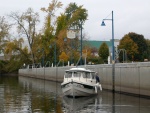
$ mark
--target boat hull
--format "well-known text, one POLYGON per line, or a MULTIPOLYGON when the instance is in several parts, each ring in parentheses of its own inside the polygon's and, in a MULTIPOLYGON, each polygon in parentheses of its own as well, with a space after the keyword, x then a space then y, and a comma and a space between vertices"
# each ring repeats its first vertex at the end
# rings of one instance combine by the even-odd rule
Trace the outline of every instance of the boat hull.
POLYGON ((95 86, 91 85, 84 84, 75 82, 69 82, 65 84, 63 84, 61 85, 63 94, 66 96, 78 97, 81 96, 87 96, 97 94, 97 92, 95 92, 95 86))

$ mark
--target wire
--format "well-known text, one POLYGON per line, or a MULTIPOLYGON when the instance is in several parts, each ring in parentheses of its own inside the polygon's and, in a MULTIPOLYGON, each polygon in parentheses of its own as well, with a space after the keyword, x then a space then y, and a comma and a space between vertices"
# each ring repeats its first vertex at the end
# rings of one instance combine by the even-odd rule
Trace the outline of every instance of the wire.
POLYGON ((105 19, 108 19, 106 18, 110 16, 112 12, 107 16, 106 17, 105 19))

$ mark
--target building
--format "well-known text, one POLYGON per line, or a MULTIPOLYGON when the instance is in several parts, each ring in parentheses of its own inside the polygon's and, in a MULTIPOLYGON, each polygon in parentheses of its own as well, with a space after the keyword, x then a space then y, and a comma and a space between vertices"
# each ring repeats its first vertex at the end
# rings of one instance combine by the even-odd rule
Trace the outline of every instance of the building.
MULTIPOLYGON (((100 41, 92 40, 87 40, 89 41, 84 41, 84 45, 87 45, 91 47, 92 48, 96 48, 98 51, 99 49, 103 42, 104 43, 105 42, 107 45, 109 49, 109 52, 112 53, 112 40, 108 41, 100 41)), ((114 46, 116 49, 119 44, 119 39, 114 39, 114 46)))

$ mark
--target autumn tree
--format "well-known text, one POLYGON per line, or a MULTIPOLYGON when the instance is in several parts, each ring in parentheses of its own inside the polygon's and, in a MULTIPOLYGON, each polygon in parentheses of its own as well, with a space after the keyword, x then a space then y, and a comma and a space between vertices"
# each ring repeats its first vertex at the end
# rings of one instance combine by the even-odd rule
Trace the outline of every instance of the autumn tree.
POLYGON ((46 13, 47 13, 45 20, 44 28, 43 29, 44 35, 42 37, 42 48, 44 48, 45 54, 46 59, 52 61, 50 62, 54 61, 54 54, 53 56, 54 50, 54 46, 56 46, 57 47, 56 51, 57 55, 56 55, 58 58, 58 46, 57 46, 58 44, 57 40, 58 35, 56 21, 57 18, 55 14, 58 9, 62 7, 63 4, 57 0, 52 0, 52 1, 47 8, 41 8, 42 11, 46 13), (51 47, 51 48, 48 47, 52 46, 51 47))
POLYGON ((9 33, 11 28, 11 25, 6 21, 5 17, 0 17, 0 53, 2 53, 3 52, 4 54, 4 46, 6 42, 7 44, 8 39, 7 38, 9 37, 9 33))
POLYGON ((36 28, 38 27, 36 27, 39 22, 39 14, 35 12, 34 12, 32 8, 28 8, 27 11, 26 11, 21 14, 20 14, 17 12, 13 12, 8 16, 11 18, 15 21, 15 25, 17 25, 17 30, 19 35, 23 37, 26 37, 28 41, 30 49, 32 61, 33 65, 35 61, 34 56, 34 51, 36 50, 33 50, 33 44, 36 39, 34 38, 36 34, 36 28))
MULTIPOLYGON (((125 49, 127 54, 127 59, 131 61, 134 61, 135 59, 136 54, 138 54, 138 47, 136 43, 128 36, 130 35, 125 35, 120 41, 118 48, 119 49, 125 49)), ((120 60, 124 60, 120 58, 122 58, 120 53, 119 58, 120 60)))
POLYGON ((147 50, 148 48, 146 41, 146 40, 143 35, 138 34, 133 32, 129 32, 131 33, 128 33, 128 36, 137 44, 138 48, 138 53, 136 53, 136 55, 134 57, 135 60, 140 61, 144 61, 144 58, 148 58, 147 50))
POLYGON ((109 49, 106 43, 105 42, 103 43, 102 44, 99 49, 98 53, 101 58, 102 58, 104 62, 108 62, 107 61, 109 54, 109 49))
POLYGON ((19 38, 17 41, 17 39, 13 39, 12 41, 7 42, 7 44, 5 46, 5 53, 8 55, 4 57, 9 57, 5 59, 9 59, 9 62, 6 66, 5 64, 5 69, 6 67, 7 71, 11 72, 16 71, 23 66, 24 63, 28 64, 32 62, 30 62, 30 57, 29 55, 27 45, 26 47, 22 47, 22 45, 24 42, 23 38, 19 38), (15 67, 14 65, 15 63, 15 67))
MULTIPOLYGON (((79 30, 80 32, 83 28, 83 25, 87 19, 88 15, 87 10, 85 8, 84 9, 82 5, 79 6, 75 3, 70 3, 65 10, 64 15, 65 13, 67 24, 66 29, 73 30, 74 30, 74 31, 79 33, 79 30)), ((76 52, 78 51, 81 46, 79 41, 81 36, 79 35, 75 35, 77 36, 73 39, 68 39, 67 43, 68 43, 67 47, 71 49, 68 49, 73 52, 73 53, 70 53, 74 55, 73 56, 76 56, 73 58, 77 58, 79 57, 79 53, 75 53, 76 52)), ((82 34, 82 38, 83 40, 83 36, 82 34)), ((69 55, 71 56, 72 56, 72 55, 69 55)))
MULTIPOLYGON (((4 16, 2 18, 0 15, 0 55, 2 52, 5 56, 5 45, 7 44, 10 34, 11 26, 12 25, 8 23, 8 20, 7 22, 4 16)), ((0 60, 0 74, 7 71, 5 68, 6 68, 6 66, 7 62, 3 60, 0 60)))
POLYGON ((59 59, 65 61, 63 62, 67 62, 69 58, 66 54, 65 52, 62 52, 59 57, 59 59))

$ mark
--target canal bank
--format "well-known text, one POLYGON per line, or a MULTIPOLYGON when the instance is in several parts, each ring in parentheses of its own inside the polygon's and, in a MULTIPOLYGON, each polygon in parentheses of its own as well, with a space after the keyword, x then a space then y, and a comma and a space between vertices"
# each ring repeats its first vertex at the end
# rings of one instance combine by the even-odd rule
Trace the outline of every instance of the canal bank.
MULTIPOLYGON (((115 91, 120 92, 127 93, 144 96, 150 96, 150 62, 139 62, 137 63, 119 63, 115 64, 114 75, 114 85, 115 91)), ((67 66, 65 67, 53 67, 37 68, 33 68, 19 69, 19 76, 25 76, 43 79, 48 80, 58 81, 62 82, 63 81, 63 77, 65 70, 72 68, 67 66)), ((92 70, 97 71, 100 77, 102 86, 105 89, 112 90, 113 81, 112 72, 112 65, 110 64, 102 64, 100 65, 94 65, 80 66, 78 67, 84 67, 92 70)))

